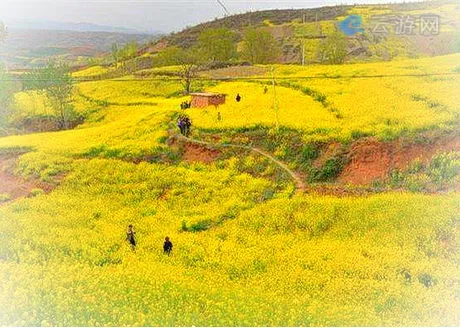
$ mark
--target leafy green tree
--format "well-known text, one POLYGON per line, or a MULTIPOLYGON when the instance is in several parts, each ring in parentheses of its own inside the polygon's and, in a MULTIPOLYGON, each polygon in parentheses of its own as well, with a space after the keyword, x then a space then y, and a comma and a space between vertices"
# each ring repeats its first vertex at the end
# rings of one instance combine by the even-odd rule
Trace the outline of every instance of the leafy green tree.
POLYGON ((28 73, 24 74, 23 81, 23 87, 27 90, 36 90, 43 93, 46 97, 55 113, 57 125, 61 129, 68 129, 72 120, 75 118, 76 113, 72 103, 73 93, 73 80, 69 66, 62 62, 58 62, 50 61, 48 65, 44 68, 39 69, 35 69, 28 73))
POLYGON ((281 54, 281 50, 279 44, 269 31, 262 29, 248 28, 244 33, 241 56, 244 59, 254 64, 264 64, 275 63, 279 58, 281 54))
POLYGON ((131 74, 137 71, 138 63, 140 58, 136 56, 139 48, 138 44, 136 40, 133 40, 125 45, 120 51, 120 57, 126 72, 127 73, 131 74))
POLYGON ((111 55, 113 60, 115 64, 116 69, 117 68, 120 60, 121 54, 121 49, 119 43, 116 43, 116 42, 112 44, 111 49, 111 55))
POLYGON ((198 40, 198 47, 202 53, 202 55, 207 61, 216 62, 227 62, 237 57, 236 38, 235 33, 230 30, 226 28, 220 28, 216 29, 209 29, 205 30, 199 35, 198 40))
MULTIPOLYGON (((12 82, 3 65, 0 62, 0 128, 6 126, 11 115, 11 106, 13 98, 14 86, 12 82)), ((4 42, 7 36, 7 29, 3 22, 0 22, 0 45, 4 42)))
POLYGON ((460 52, 460 32, 456 32, 453 36, 452 48, 452 52, 456 53, 460 52))
POLYGON ((171 46, 164 49, 155 56, 153 60, 153 65, 156 67, 169 66, 178 65, 180 54, 184 50, 176 46, 171 46))
POLYGON ((10 118, 12 114, 11 108, 12 100, 13 102, 14 85, 9 76, 2 65, 0 65, 0 128, 4 127, 7 125, 10 118))
POLYGON ((136 56, 139 47, 136 40, 132 40, 123 47, 120 51, 120 56, 122 61, 125 61, 136 56))
POLYGON ((343 33, 337 31, 327 36, 328 37, 322 40, 318 50, 319 59, 322 63, 331 64, 341 64, 345 61, 347 54, 348 45, 346 37, 343 33))

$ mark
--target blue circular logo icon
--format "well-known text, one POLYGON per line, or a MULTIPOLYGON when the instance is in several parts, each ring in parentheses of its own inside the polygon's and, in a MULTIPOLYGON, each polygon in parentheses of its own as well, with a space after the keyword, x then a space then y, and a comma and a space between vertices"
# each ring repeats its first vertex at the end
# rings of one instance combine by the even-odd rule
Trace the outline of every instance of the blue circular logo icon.
POLYGON ((340 29, 345 35, 350 36, 354 35, 358 33, 364 32, 364 29, 361 27, 362 23, 362 17, 359 15, 350 15, 339 24, 340 29))

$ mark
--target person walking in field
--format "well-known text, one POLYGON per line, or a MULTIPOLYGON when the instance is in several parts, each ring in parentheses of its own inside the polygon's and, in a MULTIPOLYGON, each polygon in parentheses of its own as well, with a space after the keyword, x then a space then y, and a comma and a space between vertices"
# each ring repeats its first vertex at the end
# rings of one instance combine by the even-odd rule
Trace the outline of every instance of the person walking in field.
POLYGON ((184 131, 183 135, 187 137, 189 137, 191 130, 192 123, 189 117, 185 116, 184 118, 183 116, 182 122, 184 131))
POLYGON ((184 119, 183 117, 179 117, 177 125, 180 130, 180 133, 183 135, 185 135, 185 124, 184 119))
POLYGON ((172 250, 173 246, 172 242, 171 242, 169 237, 165 237, 165 241, 163 247, 164 253, 168 255, 169 257, 172 250))
POLYGON ((126 240, 128 241, 133 251, 134 251, 136 247, 136 243, 135 236, 136 233, 133 228, 133 225, 130 224, 128 227, 126 240))
POLYGON ((242 98, 241 97, 239 93, 238 93, 236 97, 236 101, 239 102, 240 102, 242 98))
POLYGON ((182 110, 183 110, 191 108, 191 102, 187 102, 186 101, 182 102, 180 106, 182 110))
POLYGON ((192 124, 190 118, 187 116, 180 116, 178 119, 178 121, 177 126, 179 127, 181 135, 188 137, 190 134, 192 124))

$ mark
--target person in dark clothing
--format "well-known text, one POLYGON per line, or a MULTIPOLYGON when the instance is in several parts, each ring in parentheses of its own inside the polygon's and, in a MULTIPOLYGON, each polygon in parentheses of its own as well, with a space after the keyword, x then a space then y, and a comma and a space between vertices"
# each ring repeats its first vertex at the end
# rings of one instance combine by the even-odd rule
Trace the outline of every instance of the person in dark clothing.
POLYGON ((241 97, 239 93, 238 93, 236 97, 236 101, 239 102, 240 102, 242 98, 241 97))
POLYGON ((183 121, 184 121, 184 134, 187 138, 190 134, 192 124, 190 119, 189 117, 185 117, 183 121))
POLYGON ((173 246, 172 242, 170 241, 169 237, 165 237, 165 241, 163 247, 164 253, 168 255, 169 256, 172 250, 173 246))
POLYGON ((182 102, 180 106, 182 110, 188 109, 191 108, 191 102, 183 101, 185 102, 182 102))
POLYGON ((179 117, 177 126, 179 127, 181 135, 185 135, 185 124, 184 119, 183 117, 179 117))
POLYGON ((190 134, 192 124, 190 119, 189 117, 184 115, 185 116, 180 115, 182 116, 179 116, 177 123, 178 128, 180 129, 180 133, 184 136, 188 137, 190 134))
POLYGON ((136 244, 135 235, 136 233, 133 228, 133 225, 129 225, 128 227, 126 240, 130 243, 132 250, 135 250, 136 244))

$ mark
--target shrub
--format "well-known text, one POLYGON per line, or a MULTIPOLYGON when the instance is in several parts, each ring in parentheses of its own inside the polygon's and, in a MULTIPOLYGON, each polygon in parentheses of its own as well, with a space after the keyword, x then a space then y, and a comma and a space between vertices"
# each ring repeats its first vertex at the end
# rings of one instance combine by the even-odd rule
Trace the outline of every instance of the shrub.
POLYGON ((409 175, 405 180, 405 185, 408 190, 414 192, 420 192, 424 190, 430 183, 430 178, 425 174, 417 174, 415 175, 409 175))
POLYGON ((30 191, 30 196, 34 197, 37 196, 41 195, 45 193, 43 189, 37 188, 35 188, 30 191))
POLYGON ((318 181, 323 182, 330 181, 337 177, 342 171, 345 165, 345 159, 339 155, 335 157, 331 158, 326 161, 322 168, 318 169, 312 168, 310 172, 310 181, 318 181))
POLYGON ((301 161, 304 162, 313 160, 317 158, 319 158, 318 157, 320 153, 318 147, 314 144, 307 144, 302 148, 301 153, 301 161))
POLYGON ((3 202, 7 202, 7 201, 11 200, 11 195, 7 193, 0 193, 0 203, 3 202))
POLYGON ((443 183, 451 181, 460 171, 460 152, 450 152, 438 155, 433 158, 429 166, 428 170, 431 177, 435 182, 439 183, 443 183))
POLYGON ((180 230, 183 232, 194 232, 194 233, 208 230, 212 226, 212 222, 210 220, 206 219, 191 224, 190 227, 185 220, 182 221, 180 230))
POLYGON ((210 220, 201 220, 191 225, 188 231, 195 232, 199 232, 207 230, 211 227, 212 224, 210 220))
POLYGON ((436 283, 436 279, 435 279, 430 275, 426 273, 422 273, 424 274, 420 274, 418 277, 419 282, 424 285, 424 286, 428 288, 434 286, 436 283))

